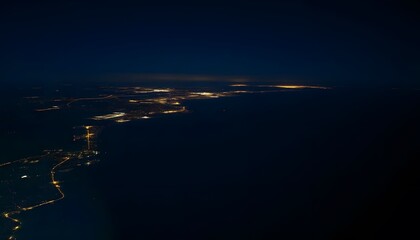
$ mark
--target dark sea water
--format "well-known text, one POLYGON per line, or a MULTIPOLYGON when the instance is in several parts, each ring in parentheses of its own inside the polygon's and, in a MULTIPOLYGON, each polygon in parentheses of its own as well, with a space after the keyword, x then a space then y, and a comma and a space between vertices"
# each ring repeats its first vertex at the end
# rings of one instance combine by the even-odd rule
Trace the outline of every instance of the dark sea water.
MULTIPOLYGON (((79 168, 58 174, 67 198, 56 203, 20 214, 23 229, 17 233, 17 239, 27 240, 50 239, 59 240, 183 239, 381 239, 386 236, 396 239, 416 239, 407 237, 418 233, 418 196, 419 185, 418 166, 420 143, 420 91, 403 89, 334 88, 329 90, 307 89, 269 93, 247 94, 233 97, 186 101, 187 113, 164 115, 144 121, 135 121, 103 127, 97 141, 101 161, 92 166, 79 168)), ((1 128, 1 162, 36 154, 45 149, 72 147, 72 127, 80 116, 58 116, 49 112, 41 116, 27 110, 22 98, 26 95, 19 90, 19 95, 5 92, 2 97, 3 122, 1 128)))

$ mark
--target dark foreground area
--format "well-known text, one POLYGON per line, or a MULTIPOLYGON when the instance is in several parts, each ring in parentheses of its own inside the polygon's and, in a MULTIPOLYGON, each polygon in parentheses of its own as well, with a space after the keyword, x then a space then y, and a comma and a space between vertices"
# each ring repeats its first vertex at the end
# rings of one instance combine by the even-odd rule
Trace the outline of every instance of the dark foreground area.
POLYGON ((19 233, 19 239, 89 240, 94 239, 112 240, 127 239, 287 239, 382 239, 387 236, 396 239, 415 239, 418 234, 418 165, 420 141, 419 112, 420 92, 412 90, 342 89, 321 90, 310 89, 276 93, 254 94, 218 99, 199 100, 186 103, 189 113, 164 116, 144 121, 136 121, 114 125, 103 130, 98 141, 98 148, 101 152, 101 162, 90 168, 60 174, 67 197, 61 202, 23 214, 24 230, 19 233))

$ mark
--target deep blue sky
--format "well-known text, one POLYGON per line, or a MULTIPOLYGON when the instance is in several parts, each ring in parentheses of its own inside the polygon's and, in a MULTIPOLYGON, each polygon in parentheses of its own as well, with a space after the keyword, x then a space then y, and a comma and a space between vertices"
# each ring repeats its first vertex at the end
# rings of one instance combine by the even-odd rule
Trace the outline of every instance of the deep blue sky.
POLYGON ((61 80, 74 81, 78 79, 103 77, 111 74, 164 73, 211 75, 261 76, 276 79, 298 79, 316 83, 326 83, 334 85, 369 85, 418 86, 420 74, 419 46, 420 38, 419 4, 399 1, 337 1, 333 2, 307 1, 289 1, 273 3, 253 2, 196 3, 162 2, 153 5, 139 1, 132 3, 106 1, 82 3, 58 1, 41 3, 37 2, 27 3, 14 1, 0 6, 0 25, 1 29, 0 48, 0 81, 35 82, 43 80, 57 81, 61 80))

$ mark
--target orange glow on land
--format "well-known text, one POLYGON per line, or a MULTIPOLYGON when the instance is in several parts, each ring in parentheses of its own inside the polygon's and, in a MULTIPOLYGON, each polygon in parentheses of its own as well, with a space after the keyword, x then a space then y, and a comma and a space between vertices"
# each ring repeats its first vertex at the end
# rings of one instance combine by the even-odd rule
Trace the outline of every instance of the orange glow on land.
POLYGON ((85 126, 86 132, 87 148, 89 151, 91 147, 90 139, 92 135, 93 136, 94 135, 90 133, 91 126, 85 126))
POLYGON ((318 86, 302 85, 274 85, 276 86, 272 86, 277 88, 292 89, 309 89, 307 88, 312 89, 330 89, 327 87, 318 86))
POLYGON ((180 108, 182 109, 170 110, 164 111, 161 113, 166 114, 181 113, 186 111, 186 108, 184 107, 180 108))
POLYGON ((250 85, 245 84, 232 84, 229 86, 234 87, 246 87, 250 85))
POLYGON ((119 120, 115 120, 115 122, 119 123, 123 123, 131 121, 127 119, 117 119, 119 120))
POLYGON ((112 112, 114 113, 104 115, 96 116, 91 119, 98 120, 106 120, 118 118, 122 117, 126 115, 126 113, 122 112, 112 112))
POLYGON ((173 90, 171 89, 154 89, 151 91, 156 92, 170 92, 173 90))
POLYGON ((54 110, 58 110, 61 108, 57 106, 52 106, 52 107, 41 109, 35 109, 35 111, 40 112, 49 111, 54 110))

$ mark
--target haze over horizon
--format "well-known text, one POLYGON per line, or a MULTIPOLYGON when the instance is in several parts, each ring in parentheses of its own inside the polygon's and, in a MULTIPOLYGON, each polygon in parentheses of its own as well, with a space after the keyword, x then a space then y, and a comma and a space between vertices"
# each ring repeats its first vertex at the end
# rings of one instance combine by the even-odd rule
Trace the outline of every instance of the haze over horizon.
POLYGON ((291 0, 279 1, 111 1, 41 1, 0 1, 0 4, 0 199, 0 240, 208 240, 241 240, 300 239, 305 240, 420 239, 418 228, 419 205, 420 113, 420 2, 402 0, 328 1, 291 0))
POLYGON ((271 3, 226 2, 222 4, 216 3, 173 3, 166 1, 159 5, 141 2, 111 1, 80 3, 68 1, 35 3, 16 2, 2 3, 0 18, 2 37, 0 41, 0 82, 29 83, 67 81, 108 78, 115 75, 139 74, 170 74, 228 76, 247 76, 266 79, 294 79, 316 84, 355 86, 370 86, 415 87, 419 85, 420 70, 418 41, 420 42, 419 26, 418 4, 401 1, 330 2, 286 1, 271 3))

